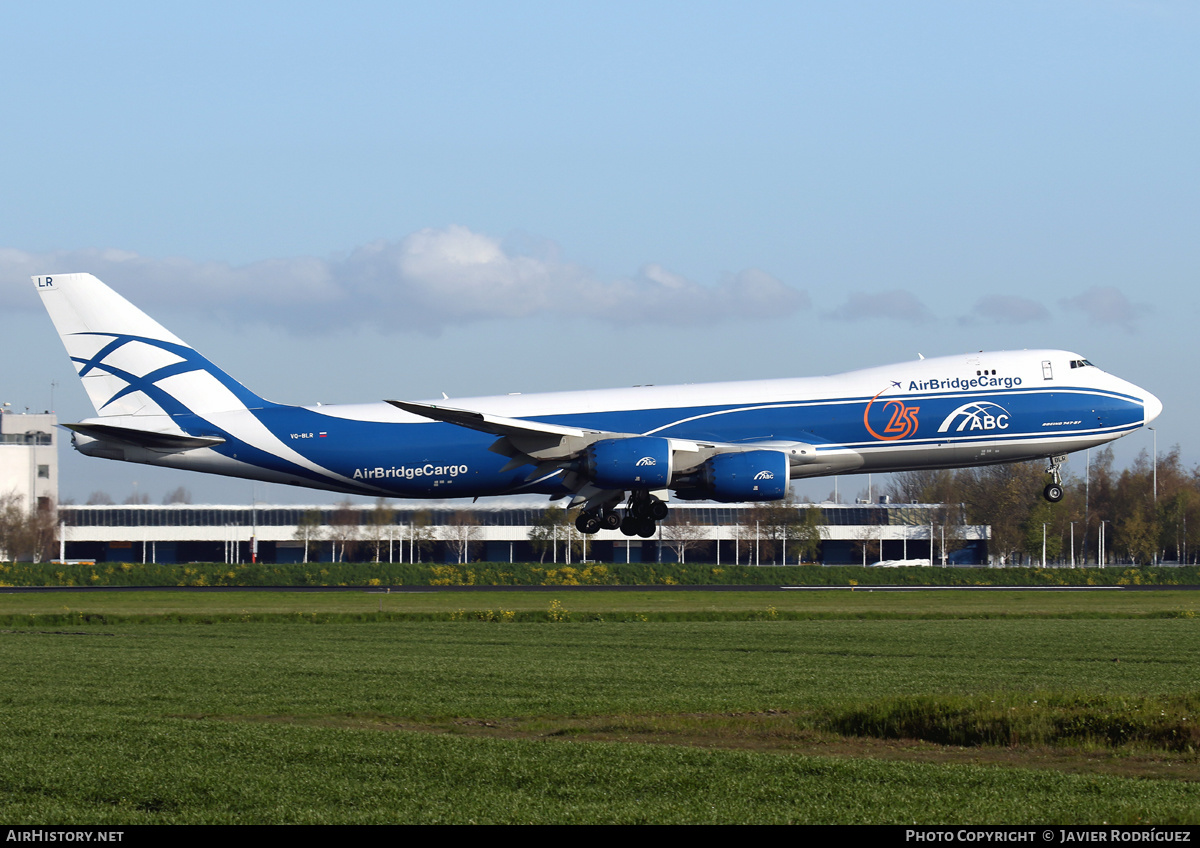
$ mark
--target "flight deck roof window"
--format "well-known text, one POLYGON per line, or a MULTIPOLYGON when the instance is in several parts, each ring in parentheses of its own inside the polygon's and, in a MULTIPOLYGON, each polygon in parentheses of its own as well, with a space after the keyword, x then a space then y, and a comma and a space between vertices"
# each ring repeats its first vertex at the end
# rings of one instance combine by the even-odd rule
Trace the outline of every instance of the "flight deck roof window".
POLYGON ((1094 367, 1091 362, 1085 359, 1071 361, 1070 366, 1071 368, 1094 367))

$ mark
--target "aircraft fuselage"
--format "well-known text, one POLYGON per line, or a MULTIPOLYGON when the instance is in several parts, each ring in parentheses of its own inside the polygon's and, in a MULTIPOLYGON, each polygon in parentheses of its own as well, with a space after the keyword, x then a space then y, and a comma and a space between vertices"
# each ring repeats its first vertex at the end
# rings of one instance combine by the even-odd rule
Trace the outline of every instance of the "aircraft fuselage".
MULTIPOLYGON (((1151 394, 1064 351, 1036 350, 933 358, 823 377, 451 399, 435 403, 516 419, 697 442, 739 445, 805 445, 812 453, 792 462, 791 478, 991 464, 1050 457, 1104 444, 1143 426, 1162 407, 1151 394)), ((507 458, 489 451, 497 436, 423 418, 384 403, 295 407, 270 404, 251 410, 171 417, 171 423, 190 435, 225 437, 225 443, 213 449, 164 454, 147 448, 127 447, 123 459, 362 494, 418 498, 483 496, 524 492, 562 493, 561 474, 528 482, 528 467, 503 470, 507 458), (248 411, 287 452, 244 435, 248 411), (286 455, 293 452, 309 462, 300 464, 286 455)), ((137 427, 153 424, 139 415, 137 427)), ((86 437, 77 437, 86 453, 86 437)))

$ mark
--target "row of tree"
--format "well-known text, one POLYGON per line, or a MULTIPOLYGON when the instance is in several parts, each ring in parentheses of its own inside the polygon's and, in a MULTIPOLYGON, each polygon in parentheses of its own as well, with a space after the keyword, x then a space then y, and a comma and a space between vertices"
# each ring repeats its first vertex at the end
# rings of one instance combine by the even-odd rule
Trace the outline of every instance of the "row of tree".
POLYGON ((353 509, 349 502, 342 503, 334 512, 328 524, 323 526, 321 510, 313 509, 303 514, 295 534, 295 540, 304 542, 304 562, 309 562, 309 544, 328 542, 332 545, 332 561, 339 562, 371 557, 377 562, 394 561, 421 562, 432 553, 436 541, 451 543, 460 563, 470 561, 473 545, 480 536, 478 521, 470 510, 461 510, 454 513, 443 531, 439 533, 434 530, 431 511, 421 510, 414 513, 410 522, 397 529, 395 512, 383 499, 379 499, 364 521, 360 511, 353 509))
MULTIPOLYGON (((179 486, 174 490, 166 494, 162 500, 162 505, 183 504, 192 504, 192 496, 189 490, 183 486, 179 486)), ((106 492, 102 490, 96 490, 91 493, 85 503, 89 506, 99 506, 115 505, 116 501, 106 492)), ((149 495, 143 492, 138 492, 136 489, 121 502, 124 505, 147 505, 151 503, 149 495)), ((73 501, 63 500, 63 504, 73 503, 73 501)))
POLYGON ((917 471, 894 475, 888 492, 894 502, 941 504, 943 524, 985 524, 991 527, 990 549, 993 559, 1010 563, 1040 562, 1044 548, 1047 562, 1098 562, 1101 555, 1107 563, 1121 562, 1142 565, 1165 561, 1195 564, 1197 560, 1197 542, 1188 535, 1200 529, 1200 468, 1184 469, 1178 446, 1154 459, 1144 450, 1130 467, 1116 471, 1112 447, 1072 457, 1076 472, 1065 480, 1066 495, 1060 503, 1047 503, 1040 494, 1048 478, 1045 462, 1036 462, 953 470, 917 471))

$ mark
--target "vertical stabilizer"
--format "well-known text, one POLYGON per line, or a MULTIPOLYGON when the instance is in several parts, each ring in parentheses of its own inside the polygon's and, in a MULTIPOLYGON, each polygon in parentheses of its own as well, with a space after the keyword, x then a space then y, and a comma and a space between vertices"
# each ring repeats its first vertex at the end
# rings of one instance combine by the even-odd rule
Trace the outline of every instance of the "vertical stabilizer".
POLYGON ((177 415, 190 413, 202 416, 223 411, 259 408, 271 405, 247 389, 90 273, 33 276, 33 281, 99 416, 177 415))

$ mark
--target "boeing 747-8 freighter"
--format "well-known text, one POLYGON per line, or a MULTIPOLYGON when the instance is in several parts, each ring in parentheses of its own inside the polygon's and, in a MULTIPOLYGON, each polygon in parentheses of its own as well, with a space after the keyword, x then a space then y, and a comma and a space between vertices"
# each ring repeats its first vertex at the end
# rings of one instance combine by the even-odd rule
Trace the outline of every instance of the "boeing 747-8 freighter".
POLYGON ((68 426, 76 448, 85 455, 373 496, 413 498, 475 497, 530 493, 569 497, 583 509, 577 525, 586 533, 610 528, 649 538, 666 512, 665 496, 733 502, 780 500, 796 478, 971 466, 1046 459, 1051 479, 1043 494, 1052 502, 1063 498, 1060 466, 1066 454, 1110 442, 1151 422, 1163 408, 1155 395, 1096 367, 1077 353, 1049 350, 977 353, 920 360, 822 377, 480 397, 445 402, 392 400, 360 405, 288 406, 257 396, 94 276, 78 273, 33 278, 98 416, 68 426))

